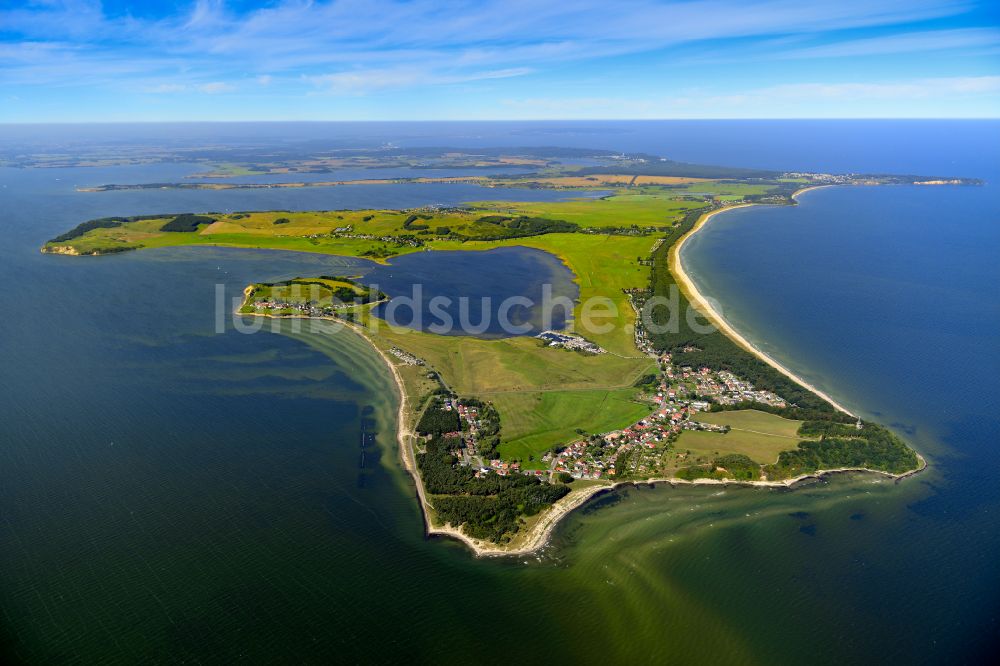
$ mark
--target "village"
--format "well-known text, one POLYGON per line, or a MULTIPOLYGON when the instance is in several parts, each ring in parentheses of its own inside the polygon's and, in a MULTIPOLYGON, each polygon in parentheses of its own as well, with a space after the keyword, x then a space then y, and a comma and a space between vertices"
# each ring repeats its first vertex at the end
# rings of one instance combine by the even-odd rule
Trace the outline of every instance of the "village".
POLYGON ((399 360, 403 365, 416 366, 422 366, 426 364, 424 360, 409 353, 393 345, 388 351, 399 360))
POLYGON ((592 354, 605 354, 606 350, 578 335, 569 333, 547 330, 535 336, 551 347, 560 348, 592 354))
POLYGON ((445 412, 453 412, 457 414, 461 430, 456 432, 444 433, 444 437, 461 444, 450 452, 458 458, 459 464, 477 468, 475 477, 479 478, 493 472, 503 476, 520 470, 519 463, 507 463, 498 459, 486 461, 483 456, 494 456, 499 442, 500 418, 494 408, 477 400, 443 397, 440 405, 445 412))
MULTIPOLYGON (((277 316, 291 316, 302 315, 310 317, 332 317, 339 311, 349 310, 362 305, 375 305, 388 301, 388 296, 380 292, 373 294, 366 289, 359 291, 352 291, 342 284, 334 284, 330 288, 319 283, 301 284, 293 282, 279 286, 281 291, 274 289, 275 285, 261 285, 251 286, 241 311, 245 313, 267 313, 277 316)), ((403 357, 392 352, 399 358, 408 364, 412 364, 403 357)))
POLYGON ((699 422, 695 417, 698 413, 711 410, 713 404, 731 406, 753 402, 783 408, 788 403, 772 392, 755 388, 751 383, 737 377, 731 372, 674 365, 670 353, 659 356, 661 371, 654 391, 642 396, 652 404, 653 412, 647 417, 623 429, 596 435, 574 442, 562 450, 546 454, 542 459, 549 464, 549 477, 565 473, 576 479, 641 478, 650 476, 661 468, 663 455, 683 430, 702 430, 726 433, 729 427, 699 422))
MULTIPOLYGON (((348 309, 356 307, 361 302, 350 302, 319 306, 315 301, 283 301, 275 299, 260 299, 254 301, 250 306, 255 312, 268 311, 275 315, 290 314, 300 314, 315 317, 333 316, 336 311, 348 309)), ((382 301, 374 301, 377 303, 382 301)))
POLYGON ((710 411, 714 405, 735 406, 753 402, 778 408, 786 408, 787 402, 773 392, 759 389, 728 371, 674 365, 670 353, 658 356, 661 371, 638 398, 651 404, 651 414, 627 427, 606 433, 585 435, 567 446, 547 452, 539 459, 545 464, 539 467, 516 460, 504 460, 495 454, 499 430, 498 417, 492 407, 476 400, 445 398, 443 404, 444 410, 457 412, 462 431, 446 434, 463 444, 452 452, 458 459, 459 464, 475 468, 477 478, 493 473, 503 476, 520 473, 552 481, 575 479, 589 480, 646 478, 662 471, 664 454, 685 429, 727 433, 729 426, 704 423, 697 420, 697 413, 710 411), (481 442, 484 431, 490 433, 490 442, 485 452, 481 442))
POLYGON ((335 310, 355 305, 353 304, 347 304, 336 306, 320 306, 311 301, 299 302, 291 302, 272 299, 261 299, 253 302, 251 306, 254 311, 270 311, 275 314, 300 314, 319 317, 322 316, 332 316, 335 310))
POLYGON ((311 238, 318 238, 322 236, 329 238, 351 239, 364 240, 374 240, 393 244, 402 247, 421 247, 425 245, 423 241, 409 234, 399 235, 391 235, 389 234, 381 235, 352 232, 352 226, 335 228, 331 233, 325 235, 315 234, 308 236, 311 238))

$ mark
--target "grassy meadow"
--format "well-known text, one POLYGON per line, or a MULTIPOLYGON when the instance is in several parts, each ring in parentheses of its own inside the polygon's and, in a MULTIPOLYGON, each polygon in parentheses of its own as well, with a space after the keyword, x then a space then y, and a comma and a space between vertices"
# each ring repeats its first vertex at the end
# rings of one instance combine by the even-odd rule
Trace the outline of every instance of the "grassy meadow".
POLYGON ((704 202, 678 199, 680 192, 658 189, 649 193, 627 191, 599 199, 585 198, 554 202, 478 202, 472 205, 482 211, 498 211, 503 213, 552 218, 572 222, 584 228, 601 227, 659 227, 670 226, 679 220, 685 211, 704 206, 704 202))
POLYGON ((595 389, 509 392, 482 394, 484 398, 489 399, 500 412, 510 415, 503 423, 503 442, 499 450, 505 459, 520 458, 525 468, 545 468, 540 458, 554 443, 567 442, 578 437, 580 430, 590 433, 603 433, 635 422, 649 414, 651 409, 649 404, 635 401, 636 391, 631 388, 615 389, 595 389))
POLYGON ((802 422, 755 410, 740 410, 698 414, 695 419, 700 422, 721 425, 729 425, 732 429, 726 434, 703 431, 686 431, 681 434, 676 445, 677 452, 691 451, 690 457, 694 463, 700 458, 707 460, 721 455, 742 454, 761 464, 775 463, 780 452, 794 449, 800 441, 807 439, 796 434, 802 422))

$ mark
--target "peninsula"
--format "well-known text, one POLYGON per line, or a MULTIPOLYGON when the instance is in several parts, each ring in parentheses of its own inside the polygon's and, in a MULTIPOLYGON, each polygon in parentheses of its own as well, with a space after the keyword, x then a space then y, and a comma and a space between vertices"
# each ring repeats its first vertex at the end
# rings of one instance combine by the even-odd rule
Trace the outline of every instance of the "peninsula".
POLYGON ((387 297, 346 276, 306 276, 278 284, 249 284, 239 312, 245 316, 304 317, 339 322, 367 339, 389 367, 400 391, 398 441, 402 463, 413 476, 429 532, 459 538, 481 556, 528 553, 542 546, 562 517, 594 495, 624 483, 747 484, 788 487, 803 479, 836 472, 872 472, 900 479, 924 468, 924 460, 887 427, 861 419, 755 347, 714 312, 684 271, 680 249, 713 215, 739 205, 794 205, 796 193, 815 186, 917 183, 929 185, 976 184, 964 179, 767 172, 686 165, 648 156, 604 156, 607 163, 585 167, 555 164, 539 156, 547 168, 534 174, 475 177, 486 186, 566 190, 567 199, 553 202, 477 202, 454 208, 288 212, 177 213, 91 220, 43 245, 42 252, 77 255, 99 255, 152 247, 203 245, 277 249, 363 257, 382 263, 406 253, 445 250, 481 251, 509 245, 540 249, 559 257, 574 274, 580 291, 569 330, 499 339, 440 335, 391 325, 377 315, 387 297), (601 302, 600 326, 592 326, 595 302, 601 302), (604 192, 602 197, 572 198, 589 190, 604 192), (697 317, 676 316, 693 307, 697 317))

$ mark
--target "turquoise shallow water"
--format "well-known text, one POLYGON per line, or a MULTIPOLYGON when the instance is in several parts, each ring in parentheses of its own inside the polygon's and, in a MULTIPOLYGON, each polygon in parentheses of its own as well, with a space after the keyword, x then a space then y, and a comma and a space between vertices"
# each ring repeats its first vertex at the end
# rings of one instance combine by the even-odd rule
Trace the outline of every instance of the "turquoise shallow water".
MULTIPOLYGON (((835 478, 797 490, 636 488, 598 498, 568 518, 539 558, 477 562, 459 543, 425 539, 412 486, 395 461, 393 388, 378 358, 352 334, 281 330, 252 335, 214 333, 215 283, 235 291, 250 281, 292 275, 325 266, 365 271, 356 260, 197 248, 88 259, 39 255, 40 242, 88 217, 162 210, 291 207, 284 193, 255 193, 252 201, 209 192, 76 194, 70 184, 83 179, 149 181, 157 168, 111 174, 9 171, 0 173, 4 232, 0 268, 7 290, 0 348, 0 643, 6 656, 22 662, 249 661, 604 661, 734 663, 975 660, 997 633, 998 588, 997 392, 995 190, 878 188, 811 192, 797 209, 760 209, 718 217, 685 257, 735 322, 848 404, 898 427, 932 459, 932 471, 902 484, 865 476, 835 478)), ((394 191, 392 202, 377 187, 316 190, 300 207, 401 206, 460 199, 465 191, 415 187, 394 191)), ((657 150, 664 139, 652 131, 646 139, 657 150)))

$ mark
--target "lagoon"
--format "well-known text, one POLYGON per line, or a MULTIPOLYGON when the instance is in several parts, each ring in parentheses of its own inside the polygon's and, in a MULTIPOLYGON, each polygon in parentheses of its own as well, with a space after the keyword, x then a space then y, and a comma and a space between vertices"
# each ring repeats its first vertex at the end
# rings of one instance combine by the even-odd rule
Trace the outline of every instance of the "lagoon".
POLYGON ((364 283, 377 287, 393 298, 389 303, 375 308, 375 314, 396 325, 447 335, 470 335, 487 338, 533 335, 547 329, 562 329, 572 317, 572 305, 580 294, 573 273, 553 255, 539 250, 520 247, 501 247, 484 251, 420 252, 393 258, 389 265, 376 267, 364 276, 364 283))

